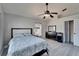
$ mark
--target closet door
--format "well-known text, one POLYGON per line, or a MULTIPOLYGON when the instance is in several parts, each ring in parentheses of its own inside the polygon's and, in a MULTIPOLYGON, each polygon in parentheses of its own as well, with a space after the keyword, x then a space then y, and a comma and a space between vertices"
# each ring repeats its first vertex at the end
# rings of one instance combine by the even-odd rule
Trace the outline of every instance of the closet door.
POLYGON ((75 46, 79 46, 79 19, 75 19, 74 22, 74 44, 75 46))
POLYGON ((65 21, 65 43, 69 43, 69 21, 65 21))

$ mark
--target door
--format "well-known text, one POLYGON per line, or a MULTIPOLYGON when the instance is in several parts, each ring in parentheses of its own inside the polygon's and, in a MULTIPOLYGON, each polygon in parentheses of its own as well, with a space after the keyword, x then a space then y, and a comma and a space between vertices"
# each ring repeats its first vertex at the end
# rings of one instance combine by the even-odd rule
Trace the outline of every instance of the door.
POLYGON ((74 22, 74 44, 75 46, 79 46, 79 19, 75 19, 74 22))
POLYGON ((69 43, 73 44, 73 34, 74 36, 73 31, 74 27, 73 24, 74 26, 74 21, 72 20, 73 21, 69 21, 69 43))
POLYGON ((65 21, 65 43, 69 43, 69 21, 65 21))
POLYGON ((73 26, 74 22, 73 24, 74 21, 72 20, 70 21, 65 21, 65 42, 68 43, 73 44, 73 26))

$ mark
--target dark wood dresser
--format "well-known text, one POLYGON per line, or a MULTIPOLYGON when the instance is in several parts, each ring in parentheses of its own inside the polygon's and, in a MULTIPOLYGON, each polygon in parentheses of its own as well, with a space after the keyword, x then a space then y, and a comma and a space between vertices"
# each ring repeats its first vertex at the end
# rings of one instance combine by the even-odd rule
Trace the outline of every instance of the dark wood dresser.
POLYGON ((54 32, 56 31, 52 32, 54 31, 49 31, 45 33, 46 37, 46 38, 55 40, 59 42, 63 42, 63 33, 59 32, 54 32))

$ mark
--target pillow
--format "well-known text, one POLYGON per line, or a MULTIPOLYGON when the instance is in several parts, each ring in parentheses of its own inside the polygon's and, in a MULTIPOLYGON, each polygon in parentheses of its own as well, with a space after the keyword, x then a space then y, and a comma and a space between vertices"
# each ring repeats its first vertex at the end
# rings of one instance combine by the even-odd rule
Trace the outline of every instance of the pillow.
POLYGON ((24 36, 23 33, 17 33, 13 34, 13 37, 19 37, 24 36))
POLYGON ((28 33, 23 33, 24 36, 30 36, 32 34, 28 33))

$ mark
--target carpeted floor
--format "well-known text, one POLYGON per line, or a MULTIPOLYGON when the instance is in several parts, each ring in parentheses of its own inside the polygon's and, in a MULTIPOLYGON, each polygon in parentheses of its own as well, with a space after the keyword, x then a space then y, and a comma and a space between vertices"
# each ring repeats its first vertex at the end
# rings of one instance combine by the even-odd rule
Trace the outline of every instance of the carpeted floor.
MULTIPOLYGON (((49 50, 49 56, 79 56, 79 47, 75 46, 71 44, 61 43, 58 42, 53 40, 47 39, 47 40, 49 47, 48 46, 49 50)), ((46 55, 45 53, 44 55, 46 55)))
MULTIPOLYGON (((60 43, 56 41, 50 39, 46 39, 47 42, 49 46, 48 45, 49 52, 49 56, 79 56, 79 47, 74 46, 71 44, 60 43)), ((5 48, 3 52, 2 56, 6 56, 8 48, 5 48)), ((41 56, 48 56, 46 53, 41 56)))

